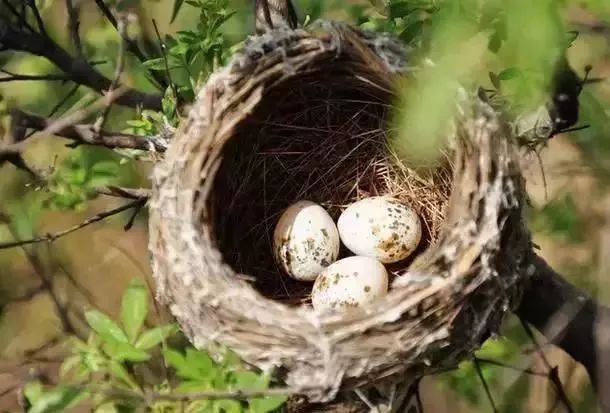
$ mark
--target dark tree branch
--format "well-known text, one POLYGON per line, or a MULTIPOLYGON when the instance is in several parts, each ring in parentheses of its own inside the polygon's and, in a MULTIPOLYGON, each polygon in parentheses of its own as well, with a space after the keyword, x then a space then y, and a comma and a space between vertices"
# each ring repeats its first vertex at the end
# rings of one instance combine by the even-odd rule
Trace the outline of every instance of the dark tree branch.
MULTIPOLYGON (((96 70, 86 60, 74 58, 50 38, 40 34, 23 31, 12 26, 4 17, 0 16, 0 50, 10 50, 26 52, 46 58, 69 76, 75 82, 89 87, 101 93, 110 89, 112 81, 104 76, 96 70)), ((126 89, 124 93, 116 99, 116 103, 126 106, 135 107, 143 107, 148 109, 161 110, 161 96, 149 94, 132 89, 126 89)))
POLYGON ((35 75, 30 75, 16 74, 0 68, 0 73, 8 75, 4 77, 0 77, 0 83, 3 83, 15 81, 68 81, 72 79, 64 74, 35 75))
POLYGON ((589 295, 567 282, 540 257, 534 257, 532 264, 533 277, 524 294, 520 307, 516 311, 519 316, 542 332, 549 341, 561 348, 586 368, 597 394, 602 411, 610 413, 610 392, 607 391, 610 385, 610 308, 595 302, 589 295))
MULTIPOLYGON (((147 151, 153 149, 162 152, 165 148, 156 146, 151 142, 141 136, 123 133, 105 131, 101 130, 96 134, 93 125, 87 124, 66 125, 53 133, 57 135, 72 140, 77 143, 101 146, 112 148, 139 149, 147 151)), ((34 114, 30 114, 14 108, 12 115, 15 123, 26 129, 33 129, 39 131, 43 131, 54 124, 54 120, 39 116, 34 114)))
MULTIPOLYGON (((119 23, 103 0, 94 0, 99 9, 105 17, 113 26, 117 31, 125 43, 127 50, 136 57, 139 61, 143 63, 149 60, 139 48, 136 42, 126 36, 119 27, 119 23)), ((148 71, 151 77, 164 89, 167 87, 167 81, 158 73, 154 71, 148 71)))
POLYGON ((66 0, 66 8, 68 13, 69 27, 70 32, 73 44, 77 54, 79 58, 83 58, 83 53, 82 44, 79 31, 80 24, 79 17, 79 10, 75 6, 72 0, 66 0))

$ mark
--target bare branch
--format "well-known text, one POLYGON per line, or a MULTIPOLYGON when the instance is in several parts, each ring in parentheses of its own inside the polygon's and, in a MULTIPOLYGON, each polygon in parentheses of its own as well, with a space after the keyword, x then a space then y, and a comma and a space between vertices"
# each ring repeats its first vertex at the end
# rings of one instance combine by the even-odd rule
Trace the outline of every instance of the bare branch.
POLYGON ((29 239, 0 243, 0 249, 7 249, 17 247, 21 247, 26 245, 44 242, 52 242, 60 238, 76 231, 92 224, 98 222, 132 208, 141 207, 142 204, 146 203, 146 199, 137 199, 133 201, 116 208, 95 215, 76 225, 64 230, 50 234, 39 236, 29 239))
MULTIPOLYGON (((10 50, 26 52, 46 58, 69 76, 75 82, 89 87, 98 92, 102 93, 110 88, 112 82, 96 70, 85 59, 75 59, 50 38, 38 33, 27 32, 11 26, 4 16, 0 16, 0 50, 10 50)), ((161 110, 161 95, 153 95, 135 90, 126 88, 123 94, 115 102, 119 104, 132 107, 142 107, 154 110, 161 110)))
POLYGON ((6 77, 0 77, 0 83, 3 83, 15 81, 68 81, 72 79, 64 74, 35 75, 30 75, 16 74, 0 68, 0 73, 3 73, 7 75, 6 77))
POLYGON ((125 47, 127 35, 126 32, 126 16, 122 14, 118 23, 118 28, 121 39, 117 58, 117 62, 114 76, 108 92, 107 97, 103 111, 96 121, 93 128, 96 136, 99 136, 102 128, 103 128, 110 111, 112 105, 111 94, 118 86, 124 69, 125 59, 125 47))
POLYGON ((79 32, 80 21, 79 20, 79 10, 75 6, 72 0, 66 0, 66 7, 68 14, 69 29, 74 47, 78 56, 81 58, 83 57, 83 52, 81 40, 79 32))
MULTIPOLYGON (((98 134, 94 132, 93 125, 87 124, 76 124, 59 127, 51 132, 64 138, 72 140, 80 144, 86 144, 113 148, 136 149, 147 151, 153 149, 162 153, 166 148, 157 145, 141 136, 130 134, 101 130, 98 134)), ((34 114, 30 114, 14 108, 12 115, 16 122, 23 128, 28 128, 49 133, 49 128, 57 122, 34 114)))
MULTIPOLYGON (((139 61, 143 63, 149 60, 139 48, 136 42, 130 39, 123 33, 121 33, 117 20, 103 0, 95 0, 96 4, 102 13, 117 31, 125 43, 128 51, 135 56, 139 61)), ((158 73, 154 71, 148 71, 152 78, 164 89, 167 87, 167 81, 158 73)))
POLYGON ((114 186, 107 186, 109 187, 101 188, 97 189, 98 194, 115 197, 130 199, 146 199, 150 197, 151 191, 147 189, 139 188, 126 188, 114 186))

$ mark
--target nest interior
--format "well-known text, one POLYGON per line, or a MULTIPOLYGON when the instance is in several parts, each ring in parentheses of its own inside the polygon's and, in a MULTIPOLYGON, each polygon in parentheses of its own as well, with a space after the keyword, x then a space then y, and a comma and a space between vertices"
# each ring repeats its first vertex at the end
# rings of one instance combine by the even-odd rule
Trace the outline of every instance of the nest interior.
MULTIPOLYGON (((389 132, 391 102, 395 99, 392 92, 379 86, 380 80, 370 76, 365 80, 350 75, 350 61, 336 61, 320 67, 316 72, 294 76, 277 87, 261 101, 254 112, 240 126, 223 150, 221 166, 217 173, 209 202, 216 241, 225 261, 239 274, 247 275, 259 291, 270 298, 292 304, 307 303, 312 284, 295 281, 283 273, 273 260, 273 229, 283 210, 296 201, 309 200, 322 205, 336 221, 343 209, 352 202, 369 196, 388 195, 396 198, 415 209, 422 219, 423 235, 418 250, 404 261, 388 266, 391 274, 405 269, 416 255, 434 243, 439 233, 451 185, 451 172, 447 158, 436 168, 418 172, 406 165, 392 148, 389 132)), ((340 258, 351 254, 343 248, 340 258)))

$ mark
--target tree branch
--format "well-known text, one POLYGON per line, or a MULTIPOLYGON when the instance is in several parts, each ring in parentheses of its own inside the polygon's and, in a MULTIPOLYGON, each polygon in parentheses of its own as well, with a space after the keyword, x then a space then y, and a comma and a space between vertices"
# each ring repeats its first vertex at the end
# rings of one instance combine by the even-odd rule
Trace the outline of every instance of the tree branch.
POLYGON ((64 230, 54 233, 41 236, 37 236, 33 238, 25 240, 19 240, 0 243, 0 250, 18 247, 22 247, 26 245, 44 242, 51 242, 55 240, 92 224, 98 222, 127 210, 134 208, 139 208, 147 202, 147 198, 142 198, 140 199, 136 199, 121 206, 95 215, 78 224, 64 230))
POLYGON ((542 332, 549 341, 561 348, 586 368, 597 394, 601 410, 610 413, 610 394, 607 390, 610 385, 610 307, 598 304, 586 293, 567 282, 541 258, 536 256, 533 260, 530 269, 533 274, 516 314, 542 332))
MULTIPOLYGON (((14 28, 4 17, 0 16, 0 50, 10 50, 26 52, 46 58, 69 76, 75 82, 89 87, 101 93, 110 89, 112 82, 96 70, 85 60, 74 58, 50 38, 35 32, 28 32, 14 28)), ((126 89, 122 96, 118 97, 116 103, 131 107, 143 107, 148 109, 161 110, 161 96, 149 94, 132 89, 126 89)))
MULTIPOLYGON (((137 58, 142 63, 146 62, 148 59, 140 49, 135 41, 126 36, 119 28, 119 23, 103 0, 94 0, 99 9, 105 17, 114 27, 122 38, 125 43, 127 50, 137 58)), ((167 86, 167 81, 157 72, 148 70, 150 75, 164 90, 167 86)))
MULTIPOLYGON (((162 152, 166 149, 157 145, 141 136, 123 133, 100 130, 98 135, 95 131, 93 125, 87 124, 64 125, 58 130, 54 131, 54 134, 79 143, 115 148, 136 149, 148 151, 152 148, 157 151, 162 152)), ((22 128, 42 131, 54 124, 54 120, 25 112, 17 109, 12 110, 13 121, 22 128)))

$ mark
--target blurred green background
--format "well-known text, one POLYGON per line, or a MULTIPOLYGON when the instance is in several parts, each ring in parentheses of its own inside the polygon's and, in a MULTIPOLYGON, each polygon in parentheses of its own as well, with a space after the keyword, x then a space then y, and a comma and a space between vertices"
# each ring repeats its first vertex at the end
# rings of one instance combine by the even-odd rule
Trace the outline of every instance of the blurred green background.
MULTIPOLYGON (((450 1, 392 2, 403 7, 415 4, 435 7, 447 16, 427 19, 404 10, 387 10, 383 1, 305 0, 297 1, 300 21, 322 17, 395 32, 415 47, 414 60, 430 55, 437 64, 433 69, 424 69, 410 91, 404 92, 404 104, 418 107, 401 117, 410 134, 435 136, 441 133, 451 105, 445 94, 454 82, 491 86, 490 72, 499 73, 513 66, 552 71, 552 64, 560 52, 564 32, 579 31, 567 52, 568 63, 582 77, 587 64, 592 66, 590 77, 599 81, 586 86, 581 98, 581 123, 590 124, 590 129, 554 136, 538 158, 535 153, 524 151, 522 159, 531 199, 530 219, 535 241, 544 257, 574 283, 610 304, 610 80, 610 7, 605 1, 513 1, 508 6, 496 1, 450 1), (483 3, 508 14, 503 21, 489 17, 487 29, 470 19, 483 3)), ((116 316, 122 292, 134 276, 151 282, 148 262, 146 216, 141 213, 131 231, 123 231, 128 212, 50 243, 0 251, 0 409, 16 409, 14 386, 39 373, 55 379, 67 329, 86 337, 83 309, 94 307, 116 316), (67 320, 58 318, 57 305, 65 309, 67 320)), ((133 159, 133 154, 83 146, 71 150, 61 138, 37 135, 28 141, 25 159, 39 169, 51 168, 52 184, 38 188, 26 173, 6 164, 0 168, 0 242, 26 238, 67 228, 94 214, 120 205, 123 201, 94 194, 93 188, 104 185, 146 187, 152 161, 133 159)), ((15 107, 43 115, 60 116, 88 105, 97 97, 90 89, 59 81, 0 82, 1 134, 7 134, 10 120, 7 109, 15 107)), ((503 412, 547 412, 556 399, 547 379, 504 368, 483 364, 483 373, 489 382, 497 404, 503 412)), ((426 412, 492 411, 472 363, 465 363, 458 371, 426 379, 422 390, 426 412)), ((174 0, 115 2, 138 18, 129 28, 131 37, 150 39, 144 52, 156 54, 155 20, 162 35, 195 29, 200 15, 185 3, 174 22, 170 23, 174 0)), ((107 77, 113 76, 119 42, 118 35, 91 1, 76 1, 81 13, 81 32, 86 57, 107 77)), ((543 372, 546 367, 515 319, 506 322, 504 338, 487 342, 480 356, 543 372)), ((577 412, 596 412, 594 397, 584 370, 557 348, 545 346, 546 357, 559 366, 561 378, 577 412)), ((227 8, 236 12, 223 27, 225 58, 229 51, 228 46, 241 42, 253 27, 251 4, 244 0, 229 0, 227 8)), ((74 53, 66 26, 67 16, 64 1, 38 1, 49 35, 68 50, 74 53)), ((32 75, 58 73, 56 68, 44 59, 21 53, 0 52, 0 68, 9 72, 32 75)), ((146 132, 155 127, 149 122, 155 115, 115 106, 106 125, 107 129, 146 132)), ((177 62, 171 77, 179 84, 183 100, 192 99, 195 74, 213 69, 204 59, 185 69, 177 62)), ((129 55, 123 82, 143 91, 156 91, 139 61, 129 55)), ((547 92, 549 77, 527 78, 532 106, 547 92)), ((159 308, 148 321, 151 325, 169 317, 159 308)), ((434 139, 428 139, 422 150, 435 146, 434 139)))

